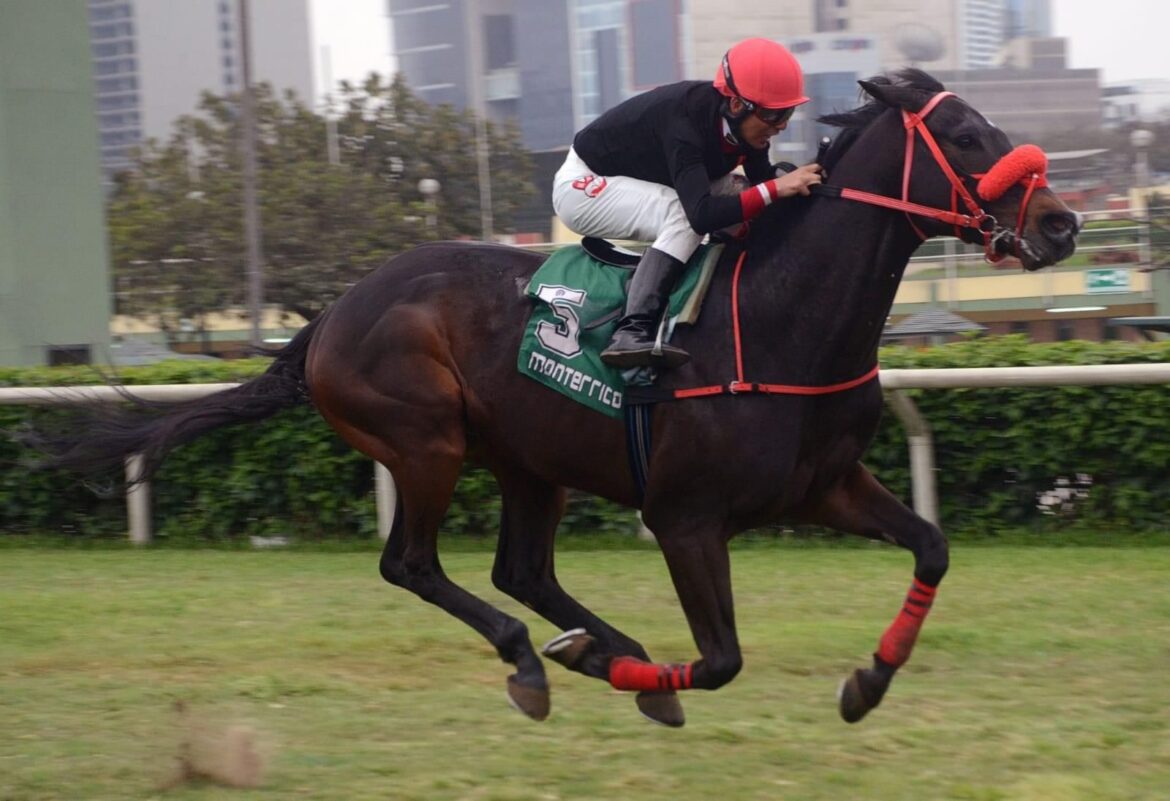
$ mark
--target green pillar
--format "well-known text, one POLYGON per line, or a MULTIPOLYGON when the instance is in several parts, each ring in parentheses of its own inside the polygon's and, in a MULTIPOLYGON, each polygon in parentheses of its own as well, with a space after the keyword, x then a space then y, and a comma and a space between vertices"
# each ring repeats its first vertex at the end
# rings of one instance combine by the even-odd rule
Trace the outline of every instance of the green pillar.
POLYGON ((1151 273, 1151 279, 1156 315, 1170 317, 1170 269, 1157 269, 1151 273))
POLYGON ((99 149, 91 70, 86 0, 3 0, 0 4, 0 365, 48 364, 52 353, 70 349, 98 363, 108 362, 111 287, 100 178, 99 149))

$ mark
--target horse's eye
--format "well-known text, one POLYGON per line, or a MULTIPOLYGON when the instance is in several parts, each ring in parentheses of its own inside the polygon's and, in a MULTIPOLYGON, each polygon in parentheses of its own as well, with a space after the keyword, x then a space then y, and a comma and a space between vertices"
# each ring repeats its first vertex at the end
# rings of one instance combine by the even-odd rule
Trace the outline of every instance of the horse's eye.
POLYGON ((968 134, 958 136, 954 141, 956 145, 961 149, 971 149, 976 145, 977 141, 975 136, 968 134))

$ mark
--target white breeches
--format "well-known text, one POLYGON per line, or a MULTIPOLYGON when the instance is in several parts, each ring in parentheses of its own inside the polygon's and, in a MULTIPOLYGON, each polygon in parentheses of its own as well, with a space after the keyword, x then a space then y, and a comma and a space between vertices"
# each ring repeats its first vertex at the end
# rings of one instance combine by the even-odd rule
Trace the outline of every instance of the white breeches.
MULTIPOLYGON (((580 235, 651 242, 652 247, 685 263, 700 245, 704 235, 692 230, 676 191, 668 186, 623 176, 597 176, 570 147, 566 160, 554 177, 552 196, 555 212, 568 228, 580 235)), ((737 191, 735 180, 743 177, 731 174, 713 183, 713 192, 737 191)))

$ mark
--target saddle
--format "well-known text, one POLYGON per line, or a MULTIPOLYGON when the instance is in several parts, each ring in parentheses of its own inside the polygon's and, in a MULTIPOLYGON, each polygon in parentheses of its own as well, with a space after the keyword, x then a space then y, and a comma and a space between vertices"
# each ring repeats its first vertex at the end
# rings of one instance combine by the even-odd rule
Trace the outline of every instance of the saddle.
POLYGON ((582 249, 594 259, 604 264, 622 268, 633 269, 639 263, 640 254, 617 246, 605 239, 586 236, 580 242, 582 249))
MULTIPOLYGON (((533 308, 519 349, 517 366, 520 372, 595 410, 616 418, 622 417, 622 398, 627 385, 649 383, 654 379, 645 368, 623 372, 600 361, 599 354, 606 346, 624 309, 626 284, 641 255, 601 239, 586 237, 579 246, 561 247, 536 271, 525 292, 533 301, 533 308)), ((667 314, 666 336, 668 340, 677 325, 696 323, 706 292, 724 246, 720 244, 701 245, 689 261, 670 299, 667 314)))

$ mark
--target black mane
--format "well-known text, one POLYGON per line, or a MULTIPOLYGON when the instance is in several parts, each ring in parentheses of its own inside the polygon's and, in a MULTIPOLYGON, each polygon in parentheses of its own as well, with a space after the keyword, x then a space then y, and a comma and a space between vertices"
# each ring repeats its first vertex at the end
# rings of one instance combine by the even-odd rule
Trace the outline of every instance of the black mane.
MULTIPOLYGON (((873 98, 869 98, 864 104, 851 110, 823 115, 817 118, 817 122, 842 129, 823 160, 823 165, 827 170, 831 168, 863 130, 889 107, 873 98)), ((874 76, 867 82, 881 85, 898 86, 935 93, 945 90, 943 84, 924 71, 916 68, 905 68, 891 74, 874 76)), ((862 90, 859 94, 861 98, 869 97, 862 90)))

